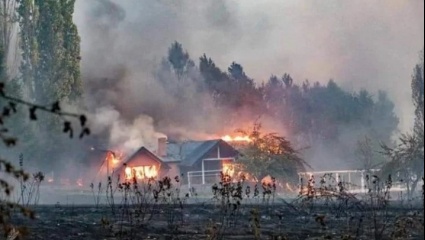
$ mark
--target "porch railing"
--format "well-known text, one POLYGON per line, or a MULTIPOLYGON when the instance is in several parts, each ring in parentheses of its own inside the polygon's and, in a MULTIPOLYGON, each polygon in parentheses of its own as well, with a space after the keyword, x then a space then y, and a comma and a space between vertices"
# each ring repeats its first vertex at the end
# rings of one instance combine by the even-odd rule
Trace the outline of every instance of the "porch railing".
POLYGON ((193 179, 200 178, 200 181, 202 185, 210 183, 215 183, 215 181, 214 182, 210 181, 207 181, 207 179, 214 179, 214 180, 218 179, 219 178, 221 173, 224 170, 220 169, 219 170, 215 170, 197 171, 191 171, 187 173, 188 181, 188 188, 191 189, 191 187, 195 184, 193 180, 193 179))

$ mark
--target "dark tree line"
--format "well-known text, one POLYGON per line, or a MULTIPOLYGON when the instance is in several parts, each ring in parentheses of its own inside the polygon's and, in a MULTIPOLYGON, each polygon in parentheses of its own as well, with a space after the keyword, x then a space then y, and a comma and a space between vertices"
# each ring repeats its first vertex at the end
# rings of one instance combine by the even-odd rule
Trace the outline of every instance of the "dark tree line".
MULTIPOLYGON (((296 81, 288 73, 280 77, 272 75, 267 81, 256 81, 247 75, 242 65, 233 62, 225 72, 217 66, 212 59, 205 55, 201 56, 197 65, 190 57, 180 44, 176 42, 169 49, 168 56, 164 61, 178 77, 174 78, 167 78, 166 87, 174 86, 177 80, 181 85, 184 80, 196 86, 197 90, 210 95, 214 100, 217 108, 225 109, 234 114, 229 114, 228 118, 238 118, 240 112, 249 112, 253 123, 259 116, 272 118, 286 130, 287 137, 298 146, 302 147, 313 146, 319 142, 330 148, 342 148, 339 155, 348 159, 337 159, 344 161, 356 161, 355 152, 357 141, 366 137, 379 145, 380 142, 389 143, 398 126, 399 120, 394 112, 394 104, 382 90, 375 94, 364 89, 357 92, 351 92, 344 89, 331 79, 326 85, 318 82, 302 81, 296 81), (346 143, 344 136, 351 139, 346 143)), ((354 163, 356 167, 361 167, 361 163, 354 163)), ((181 88, 178 93, 184 92, 181 88)), ((181 107, 185 109, 184 103, 181 107)))

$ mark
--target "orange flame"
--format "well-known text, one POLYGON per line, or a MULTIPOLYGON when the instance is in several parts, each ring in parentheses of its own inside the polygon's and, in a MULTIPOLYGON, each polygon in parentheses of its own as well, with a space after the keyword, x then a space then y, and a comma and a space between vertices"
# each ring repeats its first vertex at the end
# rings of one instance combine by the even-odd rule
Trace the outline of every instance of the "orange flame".
POLYGON ((223 140, 227 142, 250 142, 252 141, 249 136, 239 136, 233 137, 229 135, 225 135, 227 136, 223 136, 222 139, 223 140))
POLYGON ((126 167, 125 171, 126 179, 128 180, 134 178, 132 177, 136 177, 138 179, 147 179, 157 177, 158 173, 157 167, 154 165, 150 166, 146 166, 134 167, 126 167))
POLYGON ((122 153, 116 154, 111 153, 113 152, 108 152, 108 153, 106 157, 106 161, 108 161, 111 165, 113 167, 118 166, 116 165, 120 164, 122 157, 123 154, 122 153))
POLYGON ((234 164, 230 163, 223 163, 223 173, 227 175, 232 176, 235 174, 235 168, 234 164))

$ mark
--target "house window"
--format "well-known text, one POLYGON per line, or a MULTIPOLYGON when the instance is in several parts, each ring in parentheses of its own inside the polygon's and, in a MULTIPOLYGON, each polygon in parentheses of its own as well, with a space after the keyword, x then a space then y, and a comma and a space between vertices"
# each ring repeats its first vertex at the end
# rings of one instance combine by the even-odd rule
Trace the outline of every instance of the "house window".
POLYGON ((222 170, 224 175, 225 174, 231 176, 233 176, 235 172, 235 166, 233 162, 229 161, 223 161, 222 170))
POLYGON ((154 165, 150 165, 152 166, 145 166, 131 167, 127 167, 125 170, 126 179, 133 179, 134 177, 137 179, 144 179, 153 178, 157 177, 158 173, 157 167, 154 165))

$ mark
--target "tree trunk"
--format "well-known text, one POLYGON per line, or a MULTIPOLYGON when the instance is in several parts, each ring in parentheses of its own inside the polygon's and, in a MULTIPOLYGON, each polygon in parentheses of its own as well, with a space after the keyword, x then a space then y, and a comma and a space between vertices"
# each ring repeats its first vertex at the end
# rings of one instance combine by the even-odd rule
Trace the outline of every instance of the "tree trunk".
POLYGON ((408 192, 408 196, 409 200, 413 200, 414 194, 416 190, 418 182, 419 182, 419 178, 416 179, 416 180, 412 182, 410 190, 410 192, 408 192))

